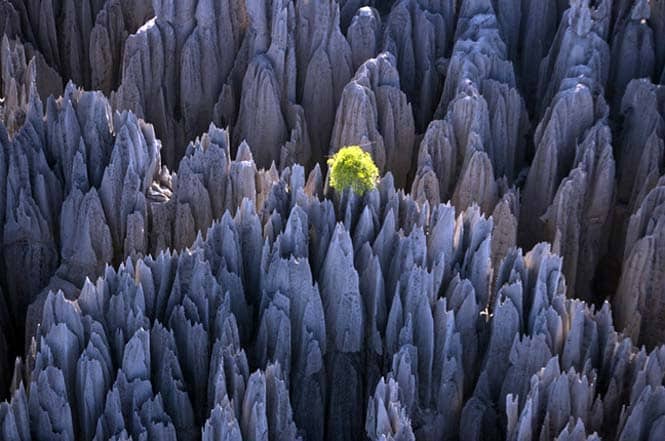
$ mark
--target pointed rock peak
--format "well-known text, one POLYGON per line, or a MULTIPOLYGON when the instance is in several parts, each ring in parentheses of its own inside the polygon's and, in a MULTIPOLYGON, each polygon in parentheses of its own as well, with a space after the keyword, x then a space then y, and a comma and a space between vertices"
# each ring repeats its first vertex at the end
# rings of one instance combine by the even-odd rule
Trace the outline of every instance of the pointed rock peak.
POLYGON ((649 0, 637 0, 634 5, 631 12, 631 19, 636 21, 640 21, 643 23, 650 18, 651 14, 651 9, 649 0))
POLYGON ((256 209, 255 205, 251 200, 247 198, 243 198, 240 206, 237 211, 239 214, 241 220, 250 218, 256 216, 256 209))
POLYGON ((150 337, 148 332, 142 328, 136 331, 125 347, 122 362, 122 369, 126 376, 128 381, 136 379, 148 380, 150 377, 151 362, 150 361, 150 337))
POLYGON ((80 318, 80 310, 77 303, 66 299, 64 294, 60 289, 56 293, 49 291, 43 307, 42 320, 42 330, 47 333, 49 328, 60 323, 66 323, 72 332, 75 332, 79 338, 83 339, 83 330, 80 318))
POLYGON ((374 89, 378 89, 378 87, 385 85, 400 87, 400 80, 395 55, 390 52, 382 52, 374 58, 367 60, 364 64, 360 66, 354 78, 357 81, 362 82, 364 81, 370 83, 365 85, 374 89))
POLYGON ((229 133, 226 129, 219 128, 213 123, 211 122, 208 129, 208 132, 203 135, 208 139, 208 141, 223 148, 228 154, 228 150, 230 143, 229 133))
POLYGON ((248 144, 244 139, 239 146, 237 152, 235 161, 253 161, 253 156, 251 152, 250 146, 248 144))
POLYGON ((310 172, 308 176, 307 181, 304 188, 305 194, 312 196, 320 196, 322 192, 323 186, 323 177, 319 163, 318 162, 310 172))
POLYGON ((62 99, 65 101, 70 101, 72 100, 76 101, 77 96, 75 96, 79 90, 72 80, 69 80, 66 85, 63 94, 62 99))
POLYGON ((276 165, 274 161, 272 161, 271 164, 270 168, 266 171, 266 174, 269 179, 269 181, 275 182, 280 180, 279 172, 276 165))
POLYGON ((394 175, 388 170, 384 176, 380 177, 377 187, 381 196, 382 204, 386 204, 389 200, 395 193, 394 175))
POLYGON ((125 110, 120 112, 116 111, 113 115, 113 131, 116 135, 116 143, 120 141, 123 136, 128 139, 130 138, 129 133, 130 128, 136 125, 136 121, 135 118, 132 118, 133 114, 132 112, 125 110))
POLYGON ((321 168, 319 163, 317 162, 313 168, 310 172, 308 176, 308 182, 313 179, 317 180, 318 179, 322 179, 322 173, 321 168))
POLYGON ((299 190, 303 190, 305 183, 305 172, 304 167, 298 164, 292 166, 290 176, 288 181, 289 183, 289 190, 292 195, 292 204, 295 204, 296 196, 299 190))
POLYGON ((341 250, 345 255, 352 255, 353 251, 353 247, 349 233, 341 222, 336 224, 336 225, 332 240, 331 239, 330 249, 336 248, 341 250))
POLYGON ((193 244, 189 249, 192 250, 198 249, 203 247, 204 245, 204 241, 203 236, 201 230, 197 230, 196 237, 193 244))
POLYGON ((30 86, 30 101, 27 114, 28 114, 27 120, 32 122, 34 124, 41 122, 44 114, 42 101, 38 93, 36 83, 33 81, 30 86))

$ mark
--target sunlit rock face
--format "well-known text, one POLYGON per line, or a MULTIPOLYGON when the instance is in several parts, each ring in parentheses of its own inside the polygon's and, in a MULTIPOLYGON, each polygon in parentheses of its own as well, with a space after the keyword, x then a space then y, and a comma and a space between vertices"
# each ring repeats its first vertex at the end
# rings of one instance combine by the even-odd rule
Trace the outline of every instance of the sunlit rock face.
POLYGON ((653 441, 665 439, 665 3, 657 0, 565 0, 529 3, 520 0, 0 0, 0 399, 0 440, 429 440, 653 441), (382 175, 374 188, 363 194, 329 187, 327 158, 349 144, 369 152, 382 175))

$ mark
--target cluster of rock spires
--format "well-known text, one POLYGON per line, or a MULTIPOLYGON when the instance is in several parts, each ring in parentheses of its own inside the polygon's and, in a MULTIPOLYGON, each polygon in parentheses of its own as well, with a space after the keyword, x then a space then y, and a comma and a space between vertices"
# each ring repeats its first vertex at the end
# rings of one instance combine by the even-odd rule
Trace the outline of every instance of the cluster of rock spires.
POLYGON ((0 439, 22 440, 80 439, 331 440, 665 440, 665 2, 657 0, 581 0, 538 2, 515 0, 153 0, 0 0, 0 398, 0 439), (376 189, 362 195, 328 189, 325 158, 350 143, 369 151, 383 175, 376 189))

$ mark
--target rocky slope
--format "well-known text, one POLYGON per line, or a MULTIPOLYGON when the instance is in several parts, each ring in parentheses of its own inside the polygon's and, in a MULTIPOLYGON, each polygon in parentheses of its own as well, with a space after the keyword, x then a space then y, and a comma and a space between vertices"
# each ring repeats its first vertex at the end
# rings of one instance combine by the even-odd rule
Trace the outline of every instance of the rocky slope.
POLYGON ((580 0, 541 2, 514 0, 161 0, 132 2, 121 0, 0 0, 0 398, 0 438, 22 440, 81 439, 442 440, 659 440, 665 438, 665 2, 654 0, 580 0), (376 189, 362 196, 328 189, 325 158, 350 143, 369 151, 383 175, 376 189))

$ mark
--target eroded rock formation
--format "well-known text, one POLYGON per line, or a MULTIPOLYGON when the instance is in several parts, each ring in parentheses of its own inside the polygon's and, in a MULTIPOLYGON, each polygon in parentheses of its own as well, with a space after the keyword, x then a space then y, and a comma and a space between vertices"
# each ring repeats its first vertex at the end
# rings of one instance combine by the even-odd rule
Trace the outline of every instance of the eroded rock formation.
POLYGON ((645 0, 524 2, 519 0, 140 0, 0 0, 0 397, 0 438, 23 440, 79 439, 378 440, 659 440, 665 438, 665 3, 645 0), (369 151, 383 176, 365 195, 329 188, 326 158, 350 143, 369 151))

